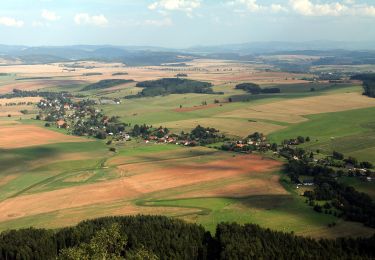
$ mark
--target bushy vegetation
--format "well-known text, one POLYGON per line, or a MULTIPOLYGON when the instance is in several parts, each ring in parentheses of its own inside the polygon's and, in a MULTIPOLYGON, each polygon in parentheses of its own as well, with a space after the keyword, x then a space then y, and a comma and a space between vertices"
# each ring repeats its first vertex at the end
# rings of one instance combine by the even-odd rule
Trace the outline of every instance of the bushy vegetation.
POLYGON ((224 223, 218 225, 214 237, 202 227, 195 224, 189 224, 179 220, 156 216, 136 216, 134 217, 109 217, 82 222, 76 226, 55 231, 33 228, 3 232, 0 236, 0 259, 144 259, 298 259, 369 259, 375 257, 375 250, 373 246, 375 242, 375 236, 370 238, 325 240, 317 240, 295 236, 289 233, 277 232, 251 224, 244 225, 224 223))
POLYGON ((235 89, 240 89, 245 91, 254 95, 263 93, 264 94, 279 93, 281 92, 279 88, 263 88, 265 89, 260 88, 260 86, 254 83, 243 83, 236 85, 235 89))
POLYGON ((225 135, 221 134, 220 133, 218 129, 212 128, 207 127, 207 128, 198 125, 189 133, 183 134, 185 133, 181 133, 180 138, 180 139, 187 140, 194 142, 199 145, 205 145, 224 141, 226 139, 225 135))
POLYGON ((363 83, 364 91, 364 95, 375 98, 375 81, 366 81, 363 83))
POLYGON ((363 81, 364 95, 375 98, 375 73, 370 73, 368 74, 361 74, 353 76, 352 79, 361 80, 363 81))
POLYGON ((23 78, 17 78, 14 80, 20 80, 18 81, 27 80, 40 80, 51 79, 54 77, 25 77, 23 78))
POLYGON ((164 78, 162 79, 149 81, 139 82, 136 86, 144 89, 136 95, 126 97, 128 98, 143 97, 148 97, 164 95, 175 94, 193 93, 210 94, 216 94, 212 89, 212 83, 204 82, 193 80, 177 78, 164 78))
MULTIPOLYGON (((306 154, 303 149, 297 149, 293 154, 301 159, 290 159, 286 166, 286 170, 293 182, 300 184, 300 175, 308 176, 312 176, 315 187, 313 191, 308 191, 304 194, 309 200, 309 204, 318 212, 323 212, 322 207, 314 202, 315 200, 320 201, 326 201, 327 208, 323 213, 334 214, 338 217, 342 217, 348 220, 360 222, 371 227, 375 227, 375 204, 367 194, 356 191, 353 187, 347 186, 337 181, 337 177, 345 173, 340 169, 336 170, 335 167, 326 164, 326 160, 320 160, 316 163, 313 162, 313 156, 306 154)), ((350 164, 355 163, 354 160, 349 157, 348 159, 344 159, 345 162, 350 164)), ((341 154, 335 152, 333 156, 341 158, 341 154)), ((373 167, 370 163, 368 166, 373 167)))
POLYGON ((103 73, 95 72, 90 72, 88 73, 84 73, 83 76, 94 76, 103 75, 103 73))
POLYGON ((112 76, 117 76, 128 75, 128 73, 126 72, 116 72, 118 73, 113 73, 112 76))
POLYGON ((99 89, 104 89, 113 87, 119 85, 134 82, 133 80, 117 79, 109 79, 105 80, 102 80, 96 83, 91 84, 83 88, 82 91, 94 90, 99 89))
POLYGON ((33 91, 26 91, 15 89, 14 88, 12 93, 11 93, 0 95, 0 99, 3 98, 9 99, 13 98, 26 97, 40 97, 52 99, 66 99, 71 97, 73 96, 69 93, 65 92, 53 92, 33 91))

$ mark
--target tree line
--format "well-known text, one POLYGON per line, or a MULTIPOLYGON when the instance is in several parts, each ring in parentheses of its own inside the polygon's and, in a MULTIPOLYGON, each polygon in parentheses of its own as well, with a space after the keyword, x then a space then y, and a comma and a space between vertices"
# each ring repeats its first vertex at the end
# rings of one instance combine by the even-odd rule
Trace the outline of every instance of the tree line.
POLYGON ((352 79, 359 80, 363 81, 364 95, 375 98, 375 73, 368 73, 366 74, 359 74, 351 77, 352 79))
POLYGON ((123 84, 134 82, 134 80, 120 79, 109 79, 105 80, 102 80, 98 82, 88 85, 81 90, 82 91, 95 90, 100 89, 104 89, 114 87, 123 84))
POLYGON ((54 230, 38 229, 32 228, 6 231, 0 234, 0 259, 7 259, 145 259, 371 259, 375 257, 375 236, 368 238, 344 238, 333 240, 322 239, 318 240, 297 236, 291 233, 287 233, 265 229, 253 224, 240 225, 235 223, 222 223, 218 225, 214 236, 200 225, 188 223, 180 220, 159 216, 128 216, 126 217, 108 217, 81 222, 76 226, 54 230))
POLYGON ((236 85, 236 87, 234 88, 238 89, 245 90, 245 91, 254 95, 261 94, 266 94, 279 93, 282 91, 278 88, 263 88, 263 89, 258 85, 254 83, 243 83, 236 85))
POLYGON ((180 78, 162 78, 164 79, 153 80, 149 81, 139 82, 136 86, 144 89, 136 95, 128 96, 124 98, 148 97, 168 95, 171 94, 198 93, 205 94, 221 94, 223 93, 214 92, 212 89, 212 84, 208 82, 205 82, 180 78))

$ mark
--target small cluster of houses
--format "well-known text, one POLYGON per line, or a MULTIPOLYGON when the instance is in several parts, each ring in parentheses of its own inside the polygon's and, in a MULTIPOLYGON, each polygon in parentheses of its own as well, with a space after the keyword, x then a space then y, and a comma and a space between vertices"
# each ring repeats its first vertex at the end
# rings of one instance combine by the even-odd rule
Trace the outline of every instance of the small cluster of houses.
MULTIPOLYGON (((37 118, 49 122, 54 122, 56 127, 60 128, 69 129, 73 134, 78 135, 100 136, 103 140, 107 135, 112 136, 117 135, 122 138, 125 128, 124 124, 117 122, 115 118, 110 118, 102 114, 100 110, 94 108, 95 101, 91 100, 82 100, 74 103, 73 100, 65 98, 61 98, 45 99, 40 101, 38 105, 40 112, 37 118)), ((125 135, 123 139, 129 139, 125 135)))
POLYGON ((151 132, 149 135, 143 136, 146 143, 154 142, 155 143, 164 143, 180 145, 193 147, 194 146, 209 144, 214 143, 218 141, 222 141, 225 136, 220 134, 216 129, 212 128, 204 128, 199 125, 189 133, 185 133, 183 132, 179 134, 171 133, 167 129, 159 128, 151 132))
POLYGON ((248 153, 250 152, 259 150, 260 151, 266 151, 272 149, 272 145, 269 143, 264 135, 260 133, 255 133, 251 135, 250 135, 246 138, 242 140, 234 141, 230 142, 226 142, 222 147, 223 150, 227 150, 231 151, 248 153))
POLYGON ((238 148, 242 148, 248 145, 259 147, 270 148, 271 146, 271 144, 267 142, 265 137, 264 137, 260 140, 253 140, 251 139, 243 141, 241 140, 236 142, 236 147, 238 148))
POLYGON ((45 99, 41 100, 38 104, 38 106, 40 110, 39 114, 37 117, 37 119, 43 120, 51 122, 55 122, 57 127, 62 128, 63 126, 67 126, 67 124, 65 118, 67 116, 66 111, 70 109, 71 108, 71 104, 63 102, 61 99, 45 99))
POLYGON ((198 142, 193 140, 181 139, 181 137, 177 135, 173 134, 171 135, 165 135, 165 136, 160 138, 154 135, 148 136, 150 137, 145 138, 145 143, 149 143, 152 142, 157 143, 172 144, 188 146, 196 146, 200 144, 198 142))

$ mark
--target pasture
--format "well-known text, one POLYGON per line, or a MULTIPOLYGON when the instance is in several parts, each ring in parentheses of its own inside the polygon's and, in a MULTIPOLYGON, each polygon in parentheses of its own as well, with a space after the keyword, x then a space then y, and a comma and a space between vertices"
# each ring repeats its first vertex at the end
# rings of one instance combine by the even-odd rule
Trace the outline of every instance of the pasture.
POLYGON ((343 152, 346 155, 351 155, 363 160, 375 162, 375 131, 374 124, 375 106, 370 108, 358 109, 341 112, 317 114, 307 116, 308 121, 298 124, 293 124, 284 129, 270 135, 270 140, 277 142, 281 142, 282 140, 295 137, 297 133, 302 136, 309 136, 312 141, 303 145, 307 148, 314 150, 320 149, 323 153, 330 153, 334 150, 343 152))
POLYGON ((317 114, 350 110, 375 106, 374 100, 358 93, 341 93, 339 94, 332 94, 321 96, 310 97, 274 102, 266 104, 251 106, 245 109, 241 109, 222 114, 221 117, 229 117, 265 119, 290 123, 299 123, 307 120, 304 116, 313 114, 317 114))

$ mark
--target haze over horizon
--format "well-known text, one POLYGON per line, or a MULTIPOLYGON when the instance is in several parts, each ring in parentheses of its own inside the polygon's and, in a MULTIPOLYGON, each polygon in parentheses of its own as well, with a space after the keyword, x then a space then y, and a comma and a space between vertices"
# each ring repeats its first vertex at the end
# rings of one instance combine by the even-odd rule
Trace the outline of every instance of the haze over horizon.
POLYGON ((63 2, 54 0, 39 0, 30 2, 25 0, 15 0, 11 1, 3 1, 0 13, 0 24, 1 44, 37 46, 75 45, 77 44, 130 46, 128 45, 182 48, 194 46, 200 46, 269 41, 298 42, 313 41, 313 40, 370 42, 375 41, 375 29, 373 25, 375 20, 375 4, 370 0, 224 0, 218 1, 206 0, 142 0, 138 1, 92 0, 68 0, 63 2))

